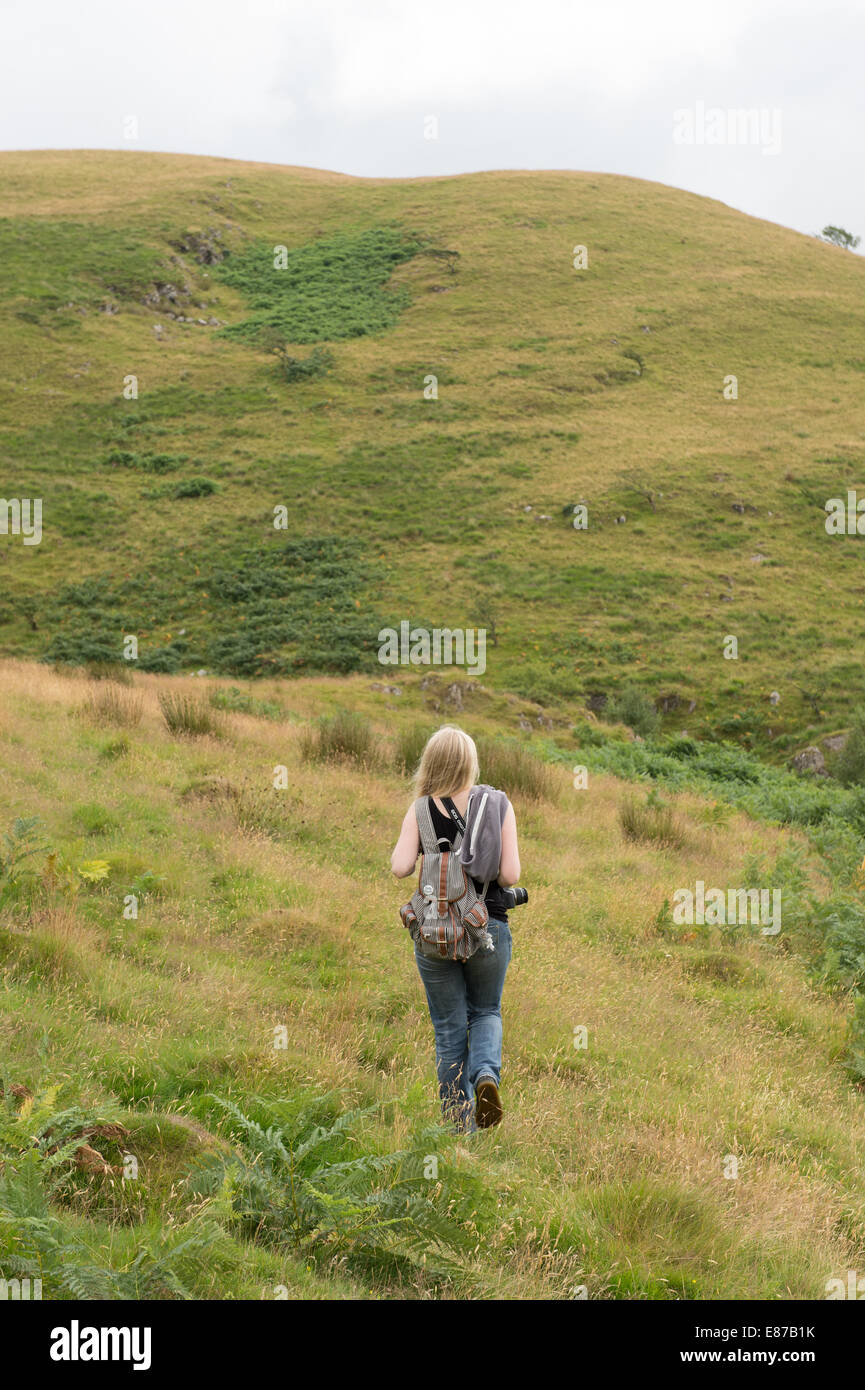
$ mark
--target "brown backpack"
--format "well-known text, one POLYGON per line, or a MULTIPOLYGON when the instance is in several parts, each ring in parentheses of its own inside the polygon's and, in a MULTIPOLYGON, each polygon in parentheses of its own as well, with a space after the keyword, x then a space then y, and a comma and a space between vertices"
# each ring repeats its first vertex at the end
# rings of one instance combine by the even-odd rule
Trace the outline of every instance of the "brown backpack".
POLYGON ((400 917, 422 955, 465 962, 480 948, 495 949, 487 928, 489 915, 484 901, 460 863, 459 852, 464 834, 460 827, 452 847, 443 848, 436 836, 427 798, 422 796, 413 804, 419 830, 422 855, 417 890, 400 910, 400 917))

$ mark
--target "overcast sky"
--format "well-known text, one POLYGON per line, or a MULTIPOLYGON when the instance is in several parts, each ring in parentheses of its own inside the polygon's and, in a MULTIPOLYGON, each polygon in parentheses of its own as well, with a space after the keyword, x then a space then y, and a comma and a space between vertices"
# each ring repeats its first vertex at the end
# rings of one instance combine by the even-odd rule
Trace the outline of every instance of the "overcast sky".
POLYGON ((758 216, 813 234, 829 222, 865 235, 865 184, 862 153, 865 137, 865 0, 655 0, 317 0, 76 0, 0 0, 0 149, 125 148, 217 155, 325 168, 359 175, 412 176, 506 168, 590 170, 640 176, 704 194, 758 216), (759 123, 741 132, 728 111, 760 112, 759 123))

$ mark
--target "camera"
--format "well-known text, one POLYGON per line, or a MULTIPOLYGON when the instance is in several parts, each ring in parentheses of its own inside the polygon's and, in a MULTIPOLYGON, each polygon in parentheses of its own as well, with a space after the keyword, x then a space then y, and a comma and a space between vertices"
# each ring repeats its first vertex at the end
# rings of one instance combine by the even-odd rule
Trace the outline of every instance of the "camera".
POLYGON ((507 888, 502 890, 509 909, 524 904, 528 901, 528 894, 525 888, 518 886, 507 888))

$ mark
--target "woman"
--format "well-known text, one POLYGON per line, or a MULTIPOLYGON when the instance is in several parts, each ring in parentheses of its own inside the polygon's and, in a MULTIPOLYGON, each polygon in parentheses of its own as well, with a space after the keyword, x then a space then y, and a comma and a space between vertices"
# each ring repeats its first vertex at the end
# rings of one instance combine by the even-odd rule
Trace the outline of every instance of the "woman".
MULTIPOLYGON (((521 875, 514 810, 509 803, 501 829, 502 849, 497 881, 490 882, 485 898, 494 950, 478 949, 466 962, 423 956, 415 945, 415 959, 426 993, 435 1035, 437 1071, 443 1115, 461 1131, 471 1132, 500 1123, 503 1114, 499 1092, 502 1052, 501 996, 512 947, 504 889, 516 883, 521 875)), ((458 830, 442 799, 449 798, 465 819, 470 793, 480 777, 475 743, 464 731, 449 725, 438 730, 426 743, 414 780, 416 797, 427 797, 436 836, 453 844, 458 830)), ((413 803, 406 814, 391 862, 393 874, 402 879, 414 873, 420 849, 420 836, 413 803)), ((484 885, 474 879, 478 893, 484 885)))

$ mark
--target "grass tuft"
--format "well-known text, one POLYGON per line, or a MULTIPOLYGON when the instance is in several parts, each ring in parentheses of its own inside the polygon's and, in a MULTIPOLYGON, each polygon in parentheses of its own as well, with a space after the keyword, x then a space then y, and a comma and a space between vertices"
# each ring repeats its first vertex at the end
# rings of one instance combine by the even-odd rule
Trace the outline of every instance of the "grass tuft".
POLYGON ((342 710, 331 716, 322 716, 315 725, 305 730, 301 737, 301 754, 305 762, 352 762, 366 766, 376 765, 380 760, 380 750, 371 725, 367 719, 353 712, 342 710))
POLYGON ((210 736, 221 738, 226 737, 226 728, 224 720, 214 712, 206 700, 173 692, 160 692, 158 697, 160 709, 166 726, 170 733, 184 737, 195 737, 210 736))
POLYGON ((480 780, 506 792, 509 798, 519 797, 529 801, 536 801, 552 798, 554 782, 552 768, 519 744, 488 738, 482 738, 477 741, 480 767, 480 780))
POLYGON ((82 712, 95 724, 101 727, 107 726, 118 727, 135 727, 140 723, 143 710, 142 695, 130 691, 112 681, 105 681, 89 694, 82 708, 82 712))
POLYGON ((667 848, 684 849, 688 839, 685 827, 669 805, 660 801, 650 793, 648 798, 641 800, 632 795, 626 796, 619 810, 619 823, 624 835, 629 840, 654 844, 667 848))

